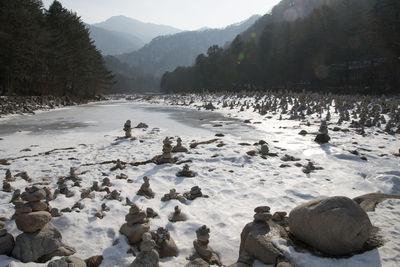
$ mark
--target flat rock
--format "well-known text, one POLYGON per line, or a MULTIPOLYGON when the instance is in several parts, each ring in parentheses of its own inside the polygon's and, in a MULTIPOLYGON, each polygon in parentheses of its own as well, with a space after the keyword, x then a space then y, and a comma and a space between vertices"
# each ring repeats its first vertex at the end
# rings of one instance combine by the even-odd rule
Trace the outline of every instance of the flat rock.
POLYGON ((34 212, 28 213, 18 214, 15 221, 17 226, 19 230, 23 231, 25 233, 32 233, 38 231, 44 227, 51 219, 52 218, 50 213, 45 211, 37 211, 39 212, 34 212))
POLYGON ((200 258, 197 258, 195 259, 188 264, 187 267, 208 267, 210 266, 207 262, 200 258))
POLYGON ((354 201, 346 197, 337 196, 335 197, 323 198, 310 201, 298 206, 291 211, 289 215, 289 222, 290 232, 297 238, 311 246, 329 255, 337 256, 346 255, 360 250, 369 238, 372 230, 372 226, 368 216, 364 210, 354 201))
POLYGON ((366 194, 352 199, 359 204, 362 209, 366 212, 375 211, 375 208, 377 204, 387 199, 400 199, 400 195, 394 195, 378 193, 369 193, 371 194, 366 194))
POLYGON ((22 193, 21 196, 22 199, 29 202, 39 201, 45 198, 46 197, 46 193, 44 189, 39 189, 33 192, 29 192, 27 191, 22 193))
POLYGON ((44 228, 37 232, 33 233, 23 233, 17 236, 15 246, 12 252, 12 256, 17 259, 21 260, 23 262, 34 262, 38 260, 41 256, 47 255, 53 252, 62 246, 62 237, 60 233, 51 223, 47 223, 44 228))
POLYGON ((63 257, 63 258, 52 261, 46 266, 48 267, 85 267, 87 266, 84 260, 74 256, 70 256, 66 257, 63 257))
POLYGON ((102 255, 95 255, 97 256, 93 256, 85 260, 87 267, 99 267, 101 264, 103 260, 104 259, 102 255))

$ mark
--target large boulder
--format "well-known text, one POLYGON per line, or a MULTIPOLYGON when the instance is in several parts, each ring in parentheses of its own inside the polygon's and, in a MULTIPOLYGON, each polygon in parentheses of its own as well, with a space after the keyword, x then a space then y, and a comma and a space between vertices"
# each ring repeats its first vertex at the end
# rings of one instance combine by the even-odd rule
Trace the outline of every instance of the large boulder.
POLYGON ((120 231, 120 232, 128 238, 129 244, 133 245, 136 244, 142 240, 142 235, 150 230, 150 226, 148 223, 138 224, 129 225, 126 223, 121 226, 120 231))
POLYGON ((12 251, 14 247, 15 243, 13 236, 10 234, 4 229, 2 230, 0 230, 0 255, 9 255, 12 251))
POLYGON ((323 198, 310 201, 294 208, 289 215, 289 222, 290 232, 297 238, 311 246, 327 254, 335 256, 346 255, 361 249, 370 236, 372 226, 368 216, 362 208, 354 201, 346 197, 337 196, 335 197, 323 198))
POLYGON ((32 233, 37 231, 43 228, 51 219, 52 218, 50 213, 45 211, 37 211, 39 212, 35 212, 18 214, 15 221, 18 228, 20 230, 26 233, 32 233))
POLYGON ((62 237, 60 232, 50 223, 47 223, 44 228, 37 232, 33 233, 22 233, 16 237, 16 243, 14 248, 12 252, 12 256, 17 259, 21 260, 23 262, 32 262, 36 261, 41 257, 45 255, 49 254, 53 252, 63 245, 61 241, 62 237))

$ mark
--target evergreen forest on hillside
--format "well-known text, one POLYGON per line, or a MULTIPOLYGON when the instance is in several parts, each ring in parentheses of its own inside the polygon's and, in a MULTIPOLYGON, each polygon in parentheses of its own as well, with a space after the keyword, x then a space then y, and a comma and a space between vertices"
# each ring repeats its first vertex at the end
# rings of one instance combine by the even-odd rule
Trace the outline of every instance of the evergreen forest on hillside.
POLYGON ((44 10, 41 0, 0 0, 0 95, 53 95, 58 96, 91 97, 104 91, 110 86, 112 77, 109 72, 104 66, 102 56, 89 37, 89 33, 78 15, 64 8, 58 1, 54 1, 48 10, 44 10))
MULTIPOLYGON (((261 90, 268 88, 304 89, 321 90, 340 93, 399 93, 400 82, 400 2, 396 0, 350 0, 321 2, 322 6, 316 8, 307 16, 291 21, 287 19, 280 21, 275 18, 298 11, 294 0, 283 0, 271 13, 264 16, 258 26, 261 36, 253 34, 252 38, 236 37, 228 49, 215 46, 209 48, 206 55, 202 54, 198 56, 193 67, 179 67, 173 72, 164 73, 161 84, 162 90, 169 92, 197 92, 205 90, 215 91, 261 90)), ((251 31, 242 36, 251 36, 251 31)))

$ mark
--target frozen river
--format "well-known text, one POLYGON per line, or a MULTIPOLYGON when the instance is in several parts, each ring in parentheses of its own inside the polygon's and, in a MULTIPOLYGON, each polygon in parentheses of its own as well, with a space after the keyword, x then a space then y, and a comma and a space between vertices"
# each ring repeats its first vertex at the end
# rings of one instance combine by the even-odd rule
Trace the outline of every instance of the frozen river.
MULTIPOLYGON (((14 116, 0 121, 0 152, 3 154, 0 158, 6 157, 30 146, 35 145, 48 149, 65 146, 73 146, 84 143, 100 143, 104 141, 104 137, 111 136, 121 136, 124 122, 129 119, 132 121, 132 127, 136 126, 140 121, 149 125, 150 129, 156 128, 156 130, 162 129, 166 136, 186 136, 194 138, 209 137, 219 133, 230 134, 239 138, 251 131, 251 135, 254 140, 262 136, 262 132, 257 131, 252 127, 239 120, 226 117, 217 112, 191 110, 184 108, 142 103, 121 101, 113 101, 104 103, 96 103, 43 112, 33 115, 14 116), (222 124, 224 127, 214 127, 222 124)), ((134 133, 141 130, 135 129, 134 133)))

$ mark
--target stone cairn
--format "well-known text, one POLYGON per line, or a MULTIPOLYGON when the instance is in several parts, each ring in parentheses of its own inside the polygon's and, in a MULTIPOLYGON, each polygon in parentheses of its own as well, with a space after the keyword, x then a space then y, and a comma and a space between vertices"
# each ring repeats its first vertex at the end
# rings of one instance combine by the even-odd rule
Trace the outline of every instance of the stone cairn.
POLYGON ((156 245, 156 249, 159 254, 160 258, 173 257, 179 256, 178 255, 178 249, 176 245, 167 228, 160 227, 155 231, 151 232, 153 240, 155 240, 156 245))
POLYGON ((177 160, 177 158, 172 157, 171 150, 172 152, 172 147, 171 145, 172 143, 168 137, 166 137, 163 141, 163 148, 162 150, 163 154, 156 159, 156 163, 159 164, 171 163, 175 163, 177 160))
POLYGON ((177 139, 177 145, 173 147, 172 152, 177 153, 187 153, 188 151, 188 149, 182 146, 182 140, 179 136, 177 139))
POLYGON ((277 264, 284 260, 283 254, 274 246, 272 240, 279 237, 286 239, 288 239, 287 235, 284 229, 280 224, 284 224, 286 213, 284 212, 277 212, 272 216, 270 213, 270 207, 266 206, 260 206, 254 209, 255 214, 253 222, 247 224, 242 231, 241 238, 238 262, 228 267, 245 266, 252 266, 255 258, 265 264, 277 266, 277 264))
POLYGON ((189 165, 187 164, 185 164, 182 170, 176 173, 176 176, 179 177, 194 177, 195 175, 195 173, 189 169, 189 165))
POLYGON ((159 265, 159 256, 158 252, 154 249, 156 245, 156 241, 152 240, 152 236, 150 232, 146 232, 141 236, 142 241, 140 245, 140 250, 141 252, 139 254, 135 259, 130 266, 131 267, 158 267, 159 265))
POLYGON ((201 188, 198 186, 193 186, 190 191, 183 194, 184 197, 189 200, 193 200, 199 197, 209 198, 208 197, 208 195, 204 195, 201 191, 201 188))
POLYGON ((75 250, 62 244, 61 238, 62 240, 61 234, 50 222, 52 217, 48 211, 49 209, 48 205, 43 201, 47 195, 46 190, 33 186, 26 189, 24 193, 22 193, 21 197, 24 202, 15 202, 15 221, 18 229, 24 232, 17 237, 15 246, 12 252, 13 257, 25 262, 37 261, 44 262, 55 256, 68 256, 74 254, 75 250))
POLYGON ((12 174, 9 168, 8 170, 7 168, 6 173, 5 180, 9 182, 14 182, 16 180, 14 176, 12 174))
POLYGON ((0 222, 0 255, 10 255, 13 249, 15 244, 14 237, 10 234, 6 231, 8 230, 3 228, 5 228, 5 223, 1 221, 0 222))
POLYGON ((324 121, 321 121, 321 126, 320 124, 319 132, 316 137, 315 140, 315 142, 320 143, 318 144, 328 143, 330 140, 331 139, 329 135, 328 134, 328 130, 326 121, 322 120, 324 121))
POLYGON ((154 198, 154 194, 151 188, 150 187, 149 179, 146 175, 145 177, 144 175, 143 180, 144 181, 136 195, 143 196, 148 199, 154 198))
POLYGON ((185 204, 186 203, 186 199, 181 195, 177 192, 176 193, 176 189, 170 189, 170 192, 164 195, 161 199, 161 201, 165 202, 168 201, 175 199, 175 200, 179 200, 180 202, 185 204))
POLYGON ((169 215, 168 220, 172 222, 185 221, 186 221, 186 216, 182 213, 181 212, 181 208, 180 210, 179 206, 175 206, 174 211, 174 212, 169 215))
POLYGON ((125 138, 130 138, 132 137, 131 130, 132 132, 131 121, 129 120, 127 120, 124 125, 123 131, 125 132, 125 138))
POLYGON ((116 161, 116 165, 110 169, 110 171, 114 171, 118 169, 121 170, 125 169, 126 165, 125 167, 120 160, 121 159, 117 159, 116 161))
POLYGON ((120 229, 120 232, 128 238, 129 244, 134 245, 138 243, 142 240, 142 235, 150 230, 150 225, 149 225, 146 212, 141 210, 136 204, 132 203, 129 212, 125 217, 126 223, 124 223, 120 229))
POLYGON ((192 263, 188 265, 190 266, 194 266, 193 260, 194 261, 199 261, 199 257, 202 261, 204 261, 208 264, 222 266, 220 259, 217 253, 209 246, 210 230, 206 225, 203 225, 203 226, 197 229, 196 232, 197 239, 193 241, 194 249, 195 249, 195 253, 188 259, 192 261, 192 263))

